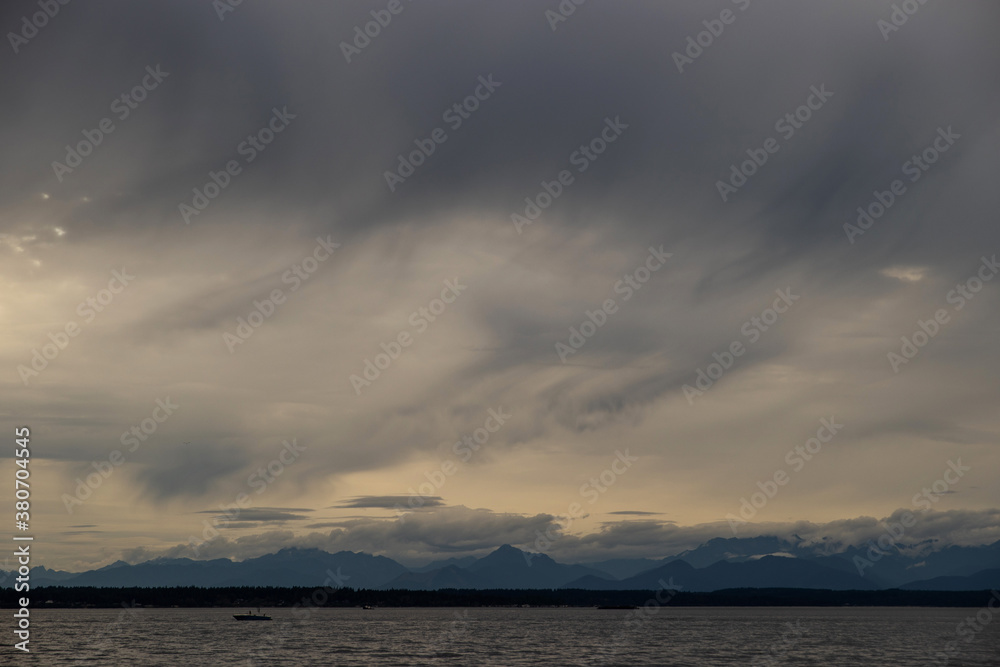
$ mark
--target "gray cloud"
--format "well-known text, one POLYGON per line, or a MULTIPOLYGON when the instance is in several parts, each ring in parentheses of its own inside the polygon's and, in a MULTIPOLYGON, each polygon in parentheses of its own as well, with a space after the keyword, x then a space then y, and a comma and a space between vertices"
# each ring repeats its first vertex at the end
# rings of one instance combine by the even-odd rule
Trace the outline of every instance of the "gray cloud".
MULTIPOLYGON (((347 499, 340 504, 331 506, 333 508, 367 508, 394 509, 398 507, 408 507, 412 496, 406 495, 390 495, 386 496, 363 496, 347 499)), ((438 507, 446 505, 440 496, 421 496, 420 501, 420 507, 438 507)))
POLYGON ((244 509, 234 510, 227 514, 221 514, 216 510, 204 510, 198 513, 215 515, 219 520, 227 523, 234 522, 265 523, 305 520, 311 518, 299 512, 310 512, 314 510, 298 508, 275 508, 263 507, 255 508, 251 507, 244 509))

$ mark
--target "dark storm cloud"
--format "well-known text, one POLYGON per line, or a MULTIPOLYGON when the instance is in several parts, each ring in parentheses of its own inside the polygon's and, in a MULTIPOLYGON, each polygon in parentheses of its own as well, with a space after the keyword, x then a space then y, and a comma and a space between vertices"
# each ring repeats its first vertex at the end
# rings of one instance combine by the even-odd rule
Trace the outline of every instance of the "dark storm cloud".
MULTIPOLYGON (((886 44, 874 24, 885 8, 867 3, 755 3, 681 75, 671 57, 715 7, 592 4, 552 32, 537 2, 503 3, 427 3, 409 7, 348 65, 337 45, 370 17, 364 3, 247 5, 219 21, 211 7, 197 1, 148 6, 122 2, 67 7, 13 62, 10 96, 20 102, 3 113, 4 128, 21 127, 10 143, 23 146, 34 127, 49 145, 33 140, 7 182, 8 194, 44 186, 58 197, 93 192, 93 201, 68 214, 67 227, 95 235, 142 218, 180 227, 176 207, 236 153, 238 142, 264 125, 273 107, 287 106, 299 116, 184 232, 257 207, 271 215, 289 212, 344 235, 433 215, 443 208, 479 210, 505 219, 567 164, 569 154, 602 130, 604 118, 620 116, 630 127, 534 225, 592 227, 613 216, 618 236, 663 241, 664 218, 670 219, 669 241, 689 236, 705 242, 742 234, 754 251, 707 274, 698 291, 702 299, 762 279, 813 254, 838 258, 835 266, 816 265, 814 270, 833 275, 853 273, 899 242, 877 229, 860 238, 858 249, 845 244, 841 224, 893 177, 904 160, 934 138, 937 126, 954 125, 963 136, 960 152, 987 138, 995 100, 982 78, 997 61, 997 50, 970 38, 929 55, 923 47, 929 38, 978 29, 1000 10, 985 2, 950 9, 942 26, 914 20, 886 44), (131 89, 146 64, 162 63, 170 75, 64 184, 53 183, 50 162, 104 114, 113 97, 131 89), (804 102, 811 85, 827 84, 835 96, 725 205, 713 185, 774 131, 775 120, 804 102), (493 73, 503 85, 392 195, 382 174, 442 122, 442 111, 473 92, 478 76, 493 73), (817 13, 825 26, 804 44, 801 33, 817 13), (70 55, 99 37, 103 47, 79 59, 70 55)), ((965 261, 967 249, 937 242, 938 230, 921 225, 902 254, 937 263, 965 261)), ((961 162, 951 153, 915 189, 932 190, 936 181, 960 186, 951 197, 962 208, 974 208, 985 195, 950 178, 961 162)), ((198 304, 176 304, 187 320, 209 327, 230 311, 213 307, 211 293, 198 304)), ((960 238, 962 229, 982 226, 979 215, 953 218, 949 239, 960 238)))
MULTIPOLYGON (((413 496, 407 495, 389 495, 387 496, 362 496, 345 500, 340 504, 331 506, 331 508, 371 508, 390 509, 407 506, 413 496)), ((421 496, 421 506, 426 507, 438 507, 446 505, 440 496, 421 496)))
MULTIPOLYGON (((245 468, 251 461, 249 451, 235 446, 202 447, 197 450, 174 448, 170 451, 152 450, 153 463, 139 472, 138 477, 151 497, 156 500, 163 500, 179 496, 202 496, 211 488, 215 480, 229 476, 245 468)), ((257 483, 264 483, 261 478, 257 483)))
POLYGON ((215 515, 221 520, 228 522, 250 522, 254 523, 279 522, 305 520, 311 518, 298 512, 309 512, 313 510, 298 508, 269 508, 265 507, 255 508, 251 507, 227 514, 219 514, 217 510, 205 510, 198 513, 215 515))
POLYGON ((340 521, 322 522, 304 525, 303 527, 309 529, 338 528, 344 528, 348 527, 348 522, 357 519, 363 519, 368 520, 380 518, 385 519, 394 519, 394 516, 377 517, 371 516, 352 515, 344 517, 344 520, 340 521))
MULTIPOLYGON (((969 3, 950 11, 945 25, 914 21, 885 44, 874 25, 883 8, 858 2, 826 7, 818 3, 755 3, 682 75, 670 58, 713 12, 711 6, 672 8, 653 3, 593 4, 552 33, 537 2, 429 3, 409 7, 349 65, 336 45, 369 17, 367 4, 350 2, 327 6, 271 3, 245 6, 219 22, 211 7, 197 1, 148 6, 117 2, 67 7, 12 63, 11 97, 20 103, 5 112, 4 125, 44 129, 49 145, 22 149, 24 158, 8 192, 45 183, 57 192, 99 192, 81 228, 131 223, 140 206, 164 223, 178 223, 177 205, 235 154, 238 142, 265 124, 273 106, 287 105, 298 117, 193 224, 222 220, 222 211, 254 203, 259 184, 268 183, 268 211, 334 208, 336 220, 310 213, 315 223, 346 232, 436 212, 443 206, 491 210, 506 217, 566 165, 569 154, 601 131, 605 116, 620 116, 631 127, 537 224, 593 225, 612 210, 626 233, 650 235, 669 211, 700 211, 672 224, 674 232, 709 237, 742 228, 748 216, 758 218, 755 261, 732 276, 742 280, 840 240, 841 221, 943 125, 954 124, 970 146, 986 130, 993 99, 985 86, 967 85, 996 62, 997 50, 963 42, 929 56, 921 47, 932 34, 978 29, 999 11, 987 3, 969 3), (50 163, 141 77, 145 65, 160 63, 171 74, 62 186, 54 183, 50 163), (835 97, 725 206, 713 186, 745 152, 774 133, 774 121, 804 102, 810 86, 826 83, 835 97), (493 73, 503 85, 392 195, 381 174, 442 122, 442 111, 473 92, 478 76, 493 73), (826 23, 803 44, 801 28, 818 12, 826 23), (109 172, 122 195, 113 197, 99 185, 109 172), (100 36, 103 49, 88 49, 86 58, 68 57, 100 36)), ((933 179, 944 179, 958 164, 953 158, 934 168, 933 179)))

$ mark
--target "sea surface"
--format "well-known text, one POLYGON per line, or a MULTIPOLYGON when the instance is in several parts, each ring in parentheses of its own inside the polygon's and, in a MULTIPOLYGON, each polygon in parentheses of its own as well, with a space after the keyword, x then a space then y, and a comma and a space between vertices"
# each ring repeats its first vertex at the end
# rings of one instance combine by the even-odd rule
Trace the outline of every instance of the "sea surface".
POLYGON ((1000 666, 1000 608, 996 620, 986 608, 705 608, 653 606, 638 610, 600 610, 592 608, 402 608, 299 610, 297 619, 288 608, 262 610, 274 616, 271 622, 236 622, 231 615, 240 609, 31 610, 30 656, 12 648, 9 612, 0 651, 0 664, 75 665, 505 665, 631 665, 706 666, 725 665, 908 666, 913 665, 1000 666), (966 623, 978 613, 987 623, 966 623))

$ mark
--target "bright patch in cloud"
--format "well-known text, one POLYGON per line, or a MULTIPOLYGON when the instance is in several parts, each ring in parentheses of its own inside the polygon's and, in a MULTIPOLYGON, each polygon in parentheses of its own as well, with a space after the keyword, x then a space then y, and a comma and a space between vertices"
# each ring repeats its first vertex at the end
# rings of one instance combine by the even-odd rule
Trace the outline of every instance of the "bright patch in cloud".
POLYGON ((926 273, 926 267, 898 266, 894 266, 882 270, 880 273, 885 276, 896 279, 903 282, 918 282, 924 278, 926 273))

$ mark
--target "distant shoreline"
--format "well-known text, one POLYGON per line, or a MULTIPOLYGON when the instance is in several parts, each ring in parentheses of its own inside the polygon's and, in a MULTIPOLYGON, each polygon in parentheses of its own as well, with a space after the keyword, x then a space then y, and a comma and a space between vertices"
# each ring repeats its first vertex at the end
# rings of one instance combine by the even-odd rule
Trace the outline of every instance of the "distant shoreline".
MULTIPOLYGON (((466 590, 449 589, 432 591, 404 590, 333 589, 320 587, 224 587, 220 588, 178 587, 141 588, 41 587, 21 594, 9 588, 0 589, 0 609, 16 608, 20 597, 29 596, 32 610, 80 608, 158 607, 204 608, 255 607, 278 608, 309 607, 348 608, 369 605, 375 607, 553 607, 641 606, 656 602, 656 591, 600 591, 576 589, 466 590)), ((755 589, 742 588, 707 592, 677 592, 666 607, 729 606, 738 607, 983 607, 994 595, 994 591, 915 591, 894 589, 873 591, 842 591, 811 589, 755 589)))

